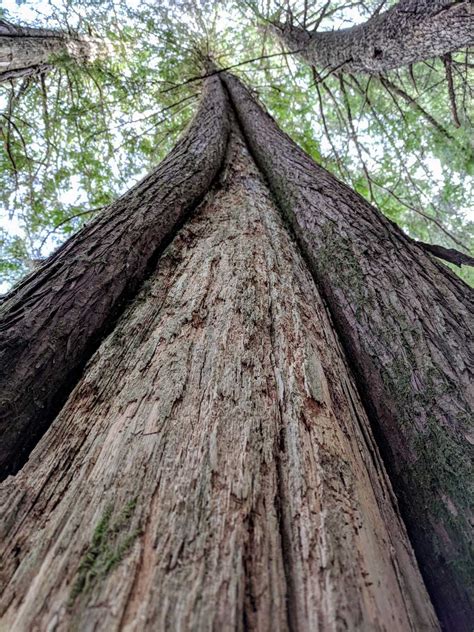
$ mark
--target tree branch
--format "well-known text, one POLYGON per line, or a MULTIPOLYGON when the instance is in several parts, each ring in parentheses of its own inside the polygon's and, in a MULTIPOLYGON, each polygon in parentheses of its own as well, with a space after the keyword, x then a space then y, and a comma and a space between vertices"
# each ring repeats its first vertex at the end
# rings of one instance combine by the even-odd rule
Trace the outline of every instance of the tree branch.
POLYGON ((428 252, 436 256, 437 257, 454 264, 459 267, 462 265, 466 265, 474 267, 474 258, 469 255, 452 248, 446 248, 442 246, 419 241, 415 241, 416 244, 428 252))

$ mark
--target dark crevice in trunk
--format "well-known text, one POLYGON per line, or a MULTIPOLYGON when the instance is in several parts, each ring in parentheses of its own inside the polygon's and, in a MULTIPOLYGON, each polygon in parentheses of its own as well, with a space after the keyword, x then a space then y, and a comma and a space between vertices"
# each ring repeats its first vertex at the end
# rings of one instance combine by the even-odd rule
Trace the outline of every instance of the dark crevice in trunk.
MULTIPOLYGON (((291 552, 291 538, 287 527, 286 508, 288 504, 288 492, 284 483, 284 470, 285 466, 284 457, 286 450, 284 418, 280 393, 277 392, 278 406, 278 422, 279 426, 275 448, 275 459, 278 494, 275 498, 275 509, 277 514, 284 573, 287 592, 286 607, 287 624, 289 632, 297 631, 298 627, 296 617, 298 605, 295 595, 295 590, 292 567, 291 552)), ((273 312, 273 304, 269 290, 269 315, 271 350, 271 362, 276 384, 278 384, 278 376, 276 368, 274 355, 275 351, 275 316, 273 312)), ((269 191, 270 190, 263 174, 259 172, 269 191)), ((240 132, 245 139, 242 128, 239 123, 240 132)), ((251 155, 250 147, 246 144, 247 149, 251 155)), ((275 208, 279 208, 275 203, 275 208)))

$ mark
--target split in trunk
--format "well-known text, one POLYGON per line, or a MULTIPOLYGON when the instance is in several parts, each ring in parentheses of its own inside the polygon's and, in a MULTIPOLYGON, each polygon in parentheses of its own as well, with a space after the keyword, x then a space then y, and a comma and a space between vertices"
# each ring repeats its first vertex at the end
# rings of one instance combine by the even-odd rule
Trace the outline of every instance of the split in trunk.
POLYGON ((21 472, 3 483, 2 580, 0 610, 5 627, 21 632, 32 629, 181 630, 435 630, 439 629, 401 521, 365 415, 329 317, 309 273, 242 141, 234 131, 225 176, 163 254, 157 271, 90 362, 81 381, 21 472))
POLYGON ((328 72, 338 72, 380 74, 389 70, 405 66, 434 57, 439 57, 474 44, 474 6, 470 0, 401 0, 395 6, 385 12, 377 14, 365 23, 341 30, 322 32, 309 32, 288 22, 287 24, 275 24, 274 31, 290 50, 297 51, 308 63, 328 72))
POLYGON ((472 493, 472 407, 472 334, 474 298, 471 288, 404 235, 388 220, 362 198, 318 165, 283 133, 235 77, 222 73, 250 149, 293 228, 319 287, 327 301, 338 332, 358 377, 359 388, 370 413, 416 554, 439 616, 447 629, 468 632, 472 626, 473 614, 472 568, 470 560, 472 493))

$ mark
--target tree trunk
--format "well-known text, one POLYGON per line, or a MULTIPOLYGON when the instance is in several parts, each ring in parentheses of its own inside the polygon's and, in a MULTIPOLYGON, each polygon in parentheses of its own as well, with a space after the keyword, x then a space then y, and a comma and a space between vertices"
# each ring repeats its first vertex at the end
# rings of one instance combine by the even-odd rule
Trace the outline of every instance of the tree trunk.
POLYGON ((155 171, 123 196, 52 255, 47 262, 7 295, 0 307, 0 434, 0 476, 14 473, 25 462, 31 450, 48 426, 77 381, 77 377, 105 331, 110 329, 116 315, 139 287, 173 229, 184 220, 205 194, 221 166, 227 141, 227 105, 222 87, 215 76, 207 81, 201 105, 192 125, 174 149, 155 171))
POLYGON ((337 72, 380 74, 389 70, 453 52, 474 43, 474 6, 470 0, 400 0, 396 5, 387 11, 376 15, 363 24, 340 30, 323 32, 309 32, 304 29, 288 23, 275 25, 275 32, 290 50, 296 50, 311 65, 321 68, 326 72, 337 72))
POLYGON ((474 619, 469 546, 471 541, 472 473, 472 324, 473 292, 466 284, 412 242, 367 202, 316 164, 279 129, 234 76, 223 74, 224 79, 248 143, 277 200, 289 219, 319 287, 328 303, 335 323, 357 375, 361 392, 368 407, 420 566, 441 620, 449 630, 470 630, 474 619))
POLYGON ((61 58, 71 59, 81 64, 89 63, 106 54, 107 48, 103 41, 96 38, 86 36, 70 35, 64 32, 46 29, 16 26, 0 19, 0 82, 12 79, 29 76, 49 69, 56 59, 61 58))
POLYGON ((328 316, 311 277, 242 141, 234 130, 225 176, 163 254, 157 271, 90 362, 81 381, 21 472, 3 484, 2 623, 11 630, 268 630, 357 630, 426 631, 438 628, 365 415, 328 316))

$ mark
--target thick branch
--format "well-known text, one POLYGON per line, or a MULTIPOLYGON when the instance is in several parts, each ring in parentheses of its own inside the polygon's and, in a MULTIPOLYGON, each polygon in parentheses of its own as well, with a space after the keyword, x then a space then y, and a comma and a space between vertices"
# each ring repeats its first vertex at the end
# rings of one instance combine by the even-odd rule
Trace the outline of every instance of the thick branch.
POLYGON ((469 0, 401 0, 398 4, 387 11, 374 16, 364 24, 336 31, 320 32, 311 33, 290 23, 274 25, 274 30, 289 50, 302 49, 301 56, 310 64, 330 72, 342 72, 378 74, 416 62, 446 54, 474 44, 474 7, 469 0))

